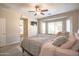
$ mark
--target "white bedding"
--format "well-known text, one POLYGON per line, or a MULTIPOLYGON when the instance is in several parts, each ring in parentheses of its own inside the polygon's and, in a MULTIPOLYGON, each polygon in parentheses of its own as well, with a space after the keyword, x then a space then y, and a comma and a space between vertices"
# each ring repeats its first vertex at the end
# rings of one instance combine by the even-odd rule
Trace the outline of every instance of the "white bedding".
POLYGON ((39 55, 42 45, 47 42, 52 41, 54 41, 52 40, 56 37, 52 35, 38 35, 36 36, 30 37, 26 39, 23 40, 21 46, 22 44, 22 47, 32 54, 35 55, 39 55))

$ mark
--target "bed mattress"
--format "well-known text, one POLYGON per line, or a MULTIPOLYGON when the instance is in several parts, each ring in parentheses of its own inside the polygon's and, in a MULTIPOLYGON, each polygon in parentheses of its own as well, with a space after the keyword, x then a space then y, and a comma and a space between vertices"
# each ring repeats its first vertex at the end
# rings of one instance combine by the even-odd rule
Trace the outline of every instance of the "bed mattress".
POLYGON ((42 45, 47 42, 52 41, 54 41, 52 40, 56 37, 53 35, 39 35, 31 37, 30 37, 23 40, 21 44, 21 46, 25 49, 30 53, 33 55, 37 55, 35 56, 39 55, 42 45))

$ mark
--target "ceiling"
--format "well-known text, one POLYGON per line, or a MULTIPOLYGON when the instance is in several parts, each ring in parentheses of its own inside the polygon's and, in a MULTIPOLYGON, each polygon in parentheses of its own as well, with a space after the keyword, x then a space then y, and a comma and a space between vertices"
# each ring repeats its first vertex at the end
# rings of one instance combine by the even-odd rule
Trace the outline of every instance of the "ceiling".
POLYGON ((60 13, 61 13, 74 10, 79 9, 79 4, 77 3, 38 3, 40 4, 36 3, 3 3, 5 4, 0 4, 0 6, 7 8, 15 9, 16 10, 23 13, 28 13, 32 15, 37 18, 41 18, 53 15, 60 13), (27 12, 30 11, 34 10, 35 5, 39 5, 41 8, 42 9, 48 9, 48 11, 43 13, 45 13, 45 15, 38 14, 37 16, 34 16, 34 12, 27 12))

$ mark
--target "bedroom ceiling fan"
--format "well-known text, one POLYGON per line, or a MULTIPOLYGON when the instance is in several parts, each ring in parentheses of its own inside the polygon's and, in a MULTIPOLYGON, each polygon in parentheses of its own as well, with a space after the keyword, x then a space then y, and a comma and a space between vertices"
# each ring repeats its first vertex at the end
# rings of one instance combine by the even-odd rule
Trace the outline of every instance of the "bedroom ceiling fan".
POLYGON ((34 12, 35 13, 34 16, 36 16, 38 14, 46 15, 42 12, 47 12, 49 10, 47 9, 41 9, 39 5, 36 5, 35 7, 35 11, 27 11, 30 12, 34 12))

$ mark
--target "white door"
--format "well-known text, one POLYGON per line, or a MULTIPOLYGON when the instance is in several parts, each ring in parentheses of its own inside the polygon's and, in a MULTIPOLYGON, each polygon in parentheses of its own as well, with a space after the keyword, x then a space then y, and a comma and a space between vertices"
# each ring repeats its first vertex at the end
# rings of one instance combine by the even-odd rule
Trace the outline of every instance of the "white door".
POLYGON ((2 18, 0 18, 0 47, 4 46, 5 44, 6 46, 6 19, 2 18))

